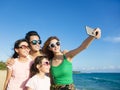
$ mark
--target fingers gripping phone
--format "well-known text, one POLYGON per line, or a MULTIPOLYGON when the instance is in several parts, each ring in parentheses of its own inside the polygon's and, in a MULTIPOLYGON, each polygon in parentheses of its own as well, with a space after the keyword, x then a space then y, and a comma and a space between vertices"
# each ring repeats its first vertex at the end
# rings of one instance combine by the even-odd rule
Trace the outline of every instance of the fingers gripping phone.
POLYGON ((99 32, 94 33, 93 29, 94 31, 94 29, 90 27, 86 26, 86 28, 85 26, 87 34, 93 36, 97 36, 95 35, 99 32))

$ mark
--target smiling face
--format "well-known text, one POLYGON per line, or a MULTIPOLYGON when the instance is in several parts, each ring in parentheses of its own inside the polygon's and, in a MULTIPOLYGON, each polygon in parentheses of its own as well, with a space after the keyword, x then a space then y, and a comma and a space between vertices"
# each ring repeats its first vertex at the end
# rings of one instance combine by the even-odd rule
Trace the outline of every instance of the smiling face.
POLYGON ((50 64, 48 60, 48 59, 45 58, 42 60, 41 67, 39 68, 41 72, 48 73, 49 73, 50 68, 50 64))
POLYGON ((30 54, 29 53, 30 50, 27 42, 21 42, 18 48, 15 48, 15 51, 20 55, 18 56, 26 57, 30 54))
POLYGON ((40 74, 50 73, 49 72, 50 68, 50 64, 48 58, 45 56, 38 56, 35 60, 36 63, 37 61, 36 65, 36 69, 37 68, 40 74))
POLYGON ((29 40, 30 44, 30 47, 32 51, 39 51, 40 49, 41 40, 40 40, 38 36, 34 35, 35 36, 30 36, 30 42, 29 40))

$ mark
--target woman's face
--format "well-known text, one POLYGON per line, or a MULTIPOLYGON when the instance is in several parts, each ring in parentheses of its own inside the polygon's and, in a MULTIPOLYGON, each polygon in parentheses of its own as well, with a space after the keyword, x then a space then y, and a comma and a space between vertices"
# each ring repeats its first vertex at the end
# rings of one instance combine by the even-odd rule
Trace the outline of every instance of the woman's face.
POLYGON ((30 47, 32 51, 39 51, 40 49, 40 47, 41 41, 37 35, 35 36, 31 36, 30 39, 30 47))
POLYGON ((60 52, 60 42, 58 40, 54 39, 50 41, 49 48, 52 52, 53 50, 53 54, 54 53, 60 52))

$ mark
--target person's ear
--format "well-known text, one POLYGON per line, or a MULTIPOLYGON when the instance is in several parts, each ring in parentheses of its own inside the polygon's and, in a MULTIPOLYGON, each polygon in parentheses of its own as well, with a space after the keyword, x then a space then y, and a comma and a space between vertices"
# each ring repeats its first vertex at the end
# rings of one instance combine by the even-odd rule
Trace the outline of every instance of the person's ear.
POLYGON ((37 65, 36 68, 39 69, 40 65, 37 65))
POLYGON ((18 49, 16 49, 15 50, 18 54, 18 49))

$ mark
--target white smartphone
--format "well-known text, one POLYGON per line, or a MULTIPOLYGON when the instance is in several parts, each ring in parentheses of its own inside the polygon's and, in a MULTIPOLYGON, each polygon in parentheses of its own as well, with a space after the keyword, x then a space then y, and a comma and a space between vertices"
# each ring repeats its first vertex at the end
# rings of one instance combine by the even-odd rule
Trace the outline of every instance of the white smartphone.
POLYGON ((88 35, 95 36, 95 32, 94 34, 93 31, 94 29, 88 26, 84 27, 86 28, 86 31, 88 35))

